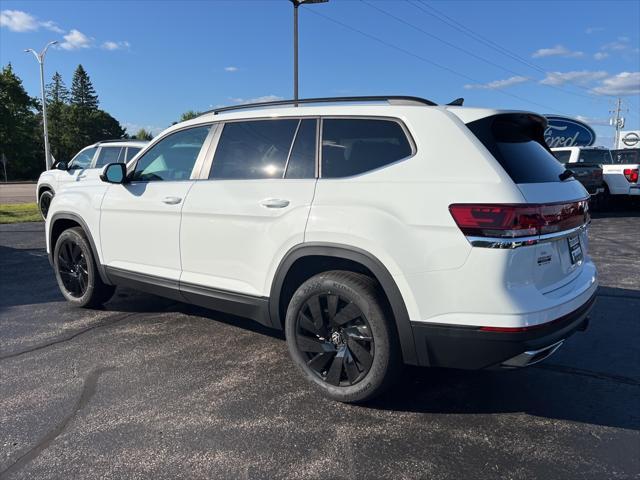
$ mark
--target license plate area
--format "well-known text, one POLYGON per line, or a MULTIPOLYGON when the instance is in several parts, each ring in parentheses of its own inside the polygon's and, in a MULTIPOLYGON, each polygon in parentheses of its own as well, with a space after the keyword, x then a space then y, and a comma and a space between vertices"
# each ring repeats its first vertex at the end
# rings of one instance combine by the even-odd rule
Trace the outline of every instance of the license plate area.
POLYGON ((581 245, 579 235, 575 235, 567 238, 569 252, 571 263, 572 265, 580 262, 583 258, 583 253, 581 245))

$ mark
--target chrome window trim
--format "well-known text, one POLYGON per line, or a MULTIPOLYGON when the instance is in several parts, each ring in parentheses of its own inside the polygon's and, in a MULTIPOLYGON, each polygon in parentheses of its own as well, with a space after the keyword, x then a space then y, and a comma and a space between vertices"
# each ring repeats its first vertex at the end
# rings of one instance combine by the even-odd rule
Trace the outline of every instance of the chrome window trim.
MULTIPOLYGON (((290 156, 298 129, 302 121, 307 119, 316 120, 316 134, 319 135, 321 117, 318 115, 289 115, 285 116, 265 117, 260 116, 256 117, 239 118, 219 121, 217 131, 210 147, 211 152, 207 152, 207 157, 199 178, 199 180, 218 181, 253 181, 276 180, 298 181, 305 180, 317 180, 318 176, 319 153, 317 144, 315 153, 316 161, 316 175, 314 178, 298 179, 287 179, 283 177, 265 178, 209 178, 215 157, 225 125, 231 123, 252 121, 291 120, 298 120, 299 123, 290 147, 290 156)), ((286 166, 288 166, 289 155, 288 155, 286 166)))
POLYGON ((468 236, 466 237, 473 247, 477 247, 499 249, 513 249, 525 246, 529 246, 551 242, 557 240, 581 233, 588 230, 590 222, 568 230, 541 235, 513 238, 484 237, 468 236))
POLYGON ((353 175, 341 177, 331 177, 324 179, 332 181, 355 178, 375 172, 404 161, 414 157, 417 153, 417 146, 410 131, 404 122, 399 117, 370 115, 332 115, 330 116, 321 116, 321 131, 319 149, 320 165, 318 178, 323 181, 322 172, 322 152, 323 130, 324 120, 339 119, 371 120, 390 121, 397 123, 401 128, 411 148, 411 154, 389 163, 382 166, 353 175))

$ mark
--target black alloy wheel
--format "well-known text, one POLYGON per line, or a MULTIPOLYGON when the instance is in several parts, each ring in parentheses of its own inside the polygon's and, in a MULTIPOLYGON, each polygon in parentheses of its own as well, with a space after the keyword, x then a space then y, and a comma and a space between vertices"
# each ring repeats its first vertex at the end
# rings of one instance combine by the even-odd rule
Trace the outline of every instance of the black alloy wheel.
POLYGON ((84 296, 89 285, 89 274, 87 260, 80 246, 72 238, 66 238, 62 242, 58 251, 57 266, 58 264, 58 272, 63 285, 69 295, 76 298, 80 298, 84 296))
POLYGON ((335 386, 352 386, 364 378, 370 370, 375 352, 375 344, 367 318, 356 304, 334 293, 321 293, 308 298, 298 313, 296 324, 296 344, 310 370, 316 374, 321 380, 335 386))

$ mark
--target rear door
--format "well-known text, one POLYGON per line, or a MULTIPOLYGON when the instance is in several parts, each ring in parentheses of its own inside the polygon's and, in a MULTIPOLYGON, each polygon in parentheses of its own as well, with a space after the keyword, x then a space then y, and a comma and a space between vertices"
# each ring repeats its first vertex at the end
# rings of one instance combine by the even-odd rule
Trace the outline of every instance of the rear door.
POLYGON ((317 119, 313 118, 302 119, 288 118, 239 121, 229 122, 218 127, 217 140, 210 167, 204 171, 204 179, 196 182, 189 193, 182 211, 182 224, 180 237, 182 265, 181 292, 191 301, 198 303, 198 295, 219 291, 239 293, 256 297, 269 296, 269 280, 280 260, 290 248, 304 241, 304 233, 316 182, 317 119))
POLYGON ((579 275, 582 267, 582 260, 587 253, 588 241, 585 229, 576 229, 588 221, 588 192, 574 177, 562 178, 566 167, 555 159, 543 138, 545 123, 544 118, 529 114, 500 114, 466 124, 493 155, 521 191, 528 204, 544 204, 542 214, 549 226, 542 232, 547 236, 557 236, 557 238, 540 243, 532 247, 535 251, 532 261, 535 286, 544 293, 552 291, 568 283, 579 275))

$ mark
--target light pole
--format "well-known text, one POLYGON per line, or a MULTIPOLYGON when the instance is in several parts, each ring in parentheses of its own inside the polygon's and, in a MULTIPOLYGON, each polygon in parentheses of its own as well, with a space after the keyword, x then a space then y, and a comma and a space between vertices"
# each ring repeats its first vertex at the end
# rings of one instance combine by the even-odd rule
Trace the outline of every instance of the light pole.
POLYGON ((294 46, 294 100, 298 100, 298 31, 298 7, 302 4, 306 4, 325 3, 330 0, 290 0, 293 5, 294 9, 293 18, 294 26, 293 24, 294 46))
POLYGON ((44 58, 49 47, 59 42, 57 41, 50 41, 39 54, 34 49, 26 49, 25 52, 31 52, 38 61, 40 68, 41 97, 42 101, 43 124, 44 134, 45 158, 46 170, 51 169, 51 156, 48 135, 47 121, 44 76, 44 58))

